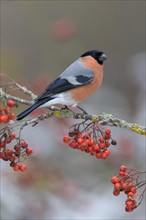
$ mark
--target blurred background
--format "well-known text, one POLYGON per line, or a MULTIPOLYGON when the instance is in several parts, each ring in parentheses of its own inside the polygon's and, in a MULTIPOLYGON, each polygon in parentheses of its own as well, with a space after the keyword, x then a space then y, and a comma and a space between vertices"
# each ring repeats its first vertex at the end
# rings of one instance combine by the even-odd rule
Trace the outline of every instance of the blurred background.
MULTIPOLYGON (((0 20, 1 30, 1 71, 37 94, 52 80, 83 53, 88 50, 97 48, 105 52, 108 58, 104 66, 104 79, 101 89, 81 106, 91 113, 98 114, 104 111, 131 122, 145 124, 145 16, 145 1, 105 1, 34 1, 5 1, 0 1, 1 7, 1 16, 0 20)), ((75 122, 71 120, 65 120, 52 118, 33 128, 28 127, 23 130, 23 137, 34 150, 33 156, 27 159, 26 163, 28 168, 25 173, 15 173, 5 163, 1 161, 1 219, 104 219, 145 219, 145 201, 132 213, 126 213, 124 209, 125 196, 121 195, 115 198, 112 194, 112 185, 110 181, 111 177, 117 174, 120 165, 124 164, 129 167, 141 170, 145 170, 145 138, 121 129, 112 129, 113 137, 118 143, 118 147, 112 147, 110 158, 104 160, 99 160, 88 155, 68 148, 62 141, 63 135, 67 134, 69 126, 75 122)), ((16 114, 26 107, 20 106, 16 114)), ((35 112, 31 116, 35 116, 35 112)))

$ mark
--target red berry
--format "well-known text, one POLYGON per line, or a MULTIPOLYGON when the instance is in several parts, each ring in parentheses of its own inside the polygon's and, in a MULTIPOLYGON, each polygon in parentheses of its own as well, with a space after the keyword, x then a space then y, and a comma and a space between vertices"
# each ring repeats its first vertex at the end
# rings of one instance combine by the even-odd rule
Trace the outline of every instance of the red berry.
POLYGON ((104 152, 101 154, 101 156, 104 160, 105 159, 109 156, 104 152))
POLYGON ((114 187, 116 190, 120 190, 121 188, 121 184, 120 183, 116 183, 115 182, 114 187))
POLYGON ((28 147, 28 143, 26 141, 22 141, 21 140, 20 145, 22 148, 27 148, 28 147))
POLYGON ((129 196, 127 197, 133 197, 134 195, 134 193, 130 191, 127 195, 129 196))
POLYGON ((128 185, 129 188, 133 187, 135 185, 131 182, 129 182, 128 185))
POLYGON ((72 149, 73 148, 77 147, 77 145, 75 141, 73 141, 69 143, 69 145, 72 149))
POLYGON ((13 150, 12 149, 8 149, 5 151, 6 155, 11 156, 13 154, 13 150))
POLYGON ((83 133, 82 132, 79 136, 79 138, 83 138, 81 139, 85 138, 86 135, 83 133))
POLYGON ((3 114, 3 115, 0 116, 0 123, 8 123, 9 119, 8 116, 3 114))
POLYGON ((20 166, 19 164, 19 170, 23 172, 25 171, 27 167, 26 166, 25 164, 21 164, 20 166))
POLYGON ((128 186, 125 182, 121 182, 122 185, 122 189, 125 190, 126 190, 128 186))
POLYGON ((0 142, 0 148, 4 147, 5 145, 5 141, 1 141, 3 142, 0 142))
POLYGON ((78 138, 77 140, 78 144, 82 144, 84 142, 83 138, 78 138))
POLYGON ((121 166, 120 167, 120 171, 126 172, 127 168, 127 167, 123 165, 121 166))
POLYGON ((7 115, 11 113, 11 109, 8 107, 3 109, 5 110, 4 111, 7 115))
POLYGON ((89 152, 92 152, 93 151, 93 147, 91 146, 88 147, 89 152))
POLYGON ((15 151, 20 151, 20 147, 17 143, 14 147, 15 151))
POLYGON ((93 143, 95 143, 93 139, 91 139, 89 141, 89 145, 91 146, 95 144, 93 143))
POLYGON ((77 135, 79 134, 79 130, 78 129, 74 129, 74 134, 77 135))
POLYGON ((80 147, 79 149, 82 151, 85 151, 85 148, 81 146, 80 147))
POLYGON ((100 152, 98 152, 95 154, 96 158, 101 158, 102 157, 102 153, 100 152))
POLYGON ((65 143, 69 143, 71 139, 69 136, 64 136, 63 140, 65 143))
POLYGON ((11 140, 8 136, 6 139, 6 143, 10 143, 11 141, 11 140))
POLYGON ((103 138, 99 138, 99 142, 102 143, 106 142, 105 141, 103 138))
POLYGON ((33 153, 33 152, 32 148, 27 148, 26 150, 26 154, 29 155, 33 153))
POLYGON ((119 173, 120 176, 125 176, 125 172, 121 171, 119 173))
POLYGON ((13 132, 12 133, 11 132, 9 136, 11 139, 15 139, 16 138, 16 134, 13 132))
POLYGON ((128 207, 132 207, 133 203, 131 200, 127 200, 126 203, 127 208, 128 207))
POLYGON ((108 157, 110 154, 110 150, 105 149, 103 152, 107 154, 108 157))
POLYGON ((113 176, 111 180, 112 183, 114 184, 120 182, 120 180, 117 176, 113 176))
POLYGON ((100 150, 99 149, 99 145, 96 145, 93 147, 94 151, 100 150))
POLYGON ((14 172, 15 171, 18 171, 19 169, 19 165, 17 164, 16 163, 13 167, 14 172))
POLYGON ((16 102, 15 104, 15 101, 11 100, 8 100, 7 103, 8 106, 11 107, 15 106, 16 102))
POLYGON ((15 119, 15 114, 12 112, 9 116, 10 121, 11 120, 15 119))
POLYGON ((107 143, 106 141, 105 146, 107 149, 110 145, 110 143, 108 142, 107 143))
POLYGON ((80 145, 85 148, 88 146, 86 142, 85 141, 80 145))
POLYGON ((137 191, 135 187, 133 187, 129 190, 134 194, 136 194, 137 191))
POLYGON ((120 191, 116 190, 114 190, 113 193, 116 197, 117 196, 120 194, 120 191))
POLYGON ((111 130, 110 129, 106 129, 105 131, 106 135, 110 135, 111 134, 111 130))
POLYGON ((86 139, 86 144, 89 145, 90 140, 88 139, 86 139))
POLYGON ((111 136, 106 134, 105 136, 104 134, 104 139, 109 140, 110 140, 111 136))
POLYGON ((105 144, 104 143, 100 143, 99 146, 102 150, 103 149, 105 148, 105 144))

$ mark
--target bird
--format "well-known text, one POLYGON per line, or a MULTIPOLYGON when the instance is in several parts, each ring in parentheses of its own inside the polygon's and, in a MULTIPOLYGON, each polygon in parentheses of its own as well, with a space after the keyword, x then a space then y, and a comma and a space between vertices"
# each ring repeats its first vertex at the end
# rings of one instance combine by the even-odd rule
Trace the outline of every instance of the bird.
POLYGON ((103 52, 97 49, 93 49, 95 50, 90 50, 84 53, 75 61, 64 70, 55 80, 51 82, 41 94, 35 99, 33 104, 29 107, 23 111, 17 116, 17 120, 21 120, 37 108, 49 106, 53 106, 57 104, 61 104, 67 107, 70 106, 76 106, 80 108, 78 104, 86 99, 94 93, 95 93, 97 89, 101 86, 103 78, 103 64, 107 57, 103 52))

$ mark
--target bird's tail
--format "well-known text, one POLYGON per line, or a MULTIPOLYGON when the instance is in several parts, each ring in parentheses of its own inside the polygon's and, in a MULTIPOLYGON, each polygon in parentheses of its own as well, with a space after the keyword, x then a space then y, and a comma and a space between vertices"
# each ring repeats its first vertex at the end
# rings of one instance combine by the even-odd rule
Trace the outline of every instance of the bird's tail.
POLYGON ((26 109, 17 116, 17 120, 21 120, 22 119, 32 112, 34 110, 42 105, 47 102, 51 100, 53 98, 49 97, 51 98, 48 97, 46 98, 45 98, 41 100, 39 100, 33 104, 33 105, 26 109))

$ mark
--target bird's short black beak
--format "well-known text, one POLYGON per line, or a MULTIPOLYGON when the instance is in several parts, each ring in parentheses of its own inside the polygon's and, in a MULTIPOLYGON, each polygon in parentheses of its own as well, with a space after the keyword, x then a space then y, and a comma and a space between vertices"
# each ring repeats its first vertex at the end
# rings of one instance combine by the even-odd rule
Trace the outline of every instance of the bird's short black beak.
POLYGON ((102 54, 99 58, 100 61, 102 62, 106 60, 107 58, 108 57, 104 54, 102 54))

